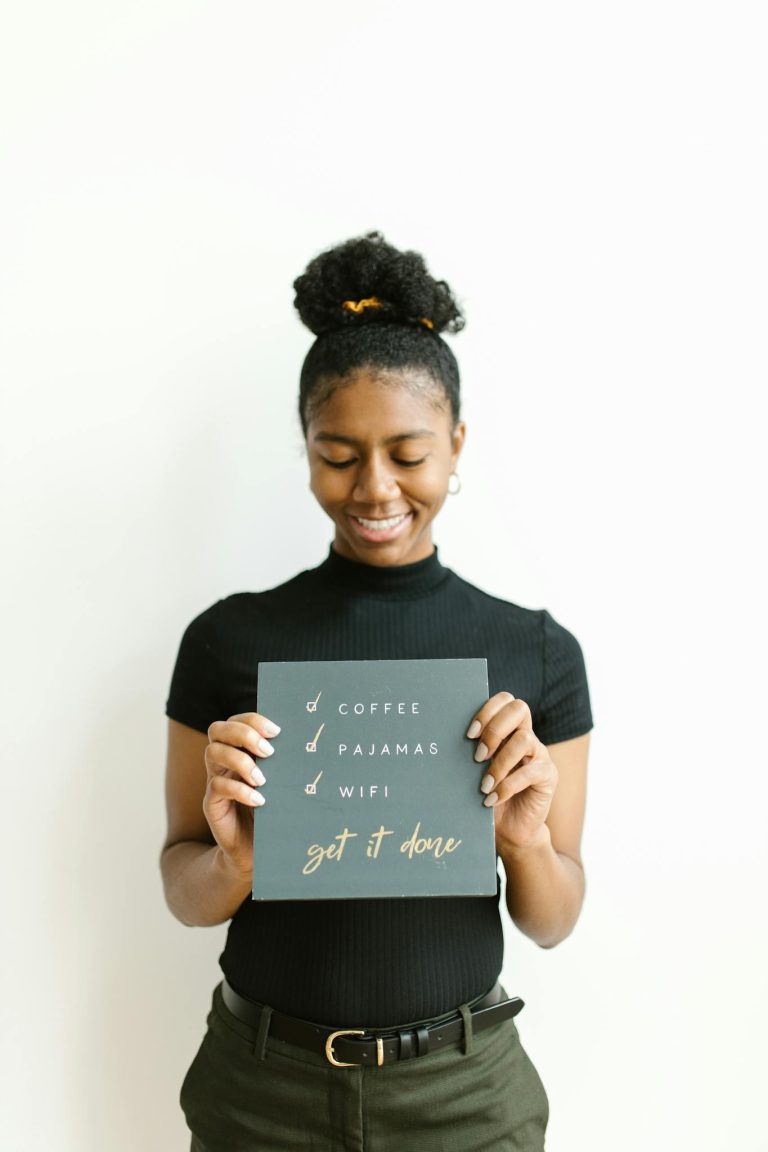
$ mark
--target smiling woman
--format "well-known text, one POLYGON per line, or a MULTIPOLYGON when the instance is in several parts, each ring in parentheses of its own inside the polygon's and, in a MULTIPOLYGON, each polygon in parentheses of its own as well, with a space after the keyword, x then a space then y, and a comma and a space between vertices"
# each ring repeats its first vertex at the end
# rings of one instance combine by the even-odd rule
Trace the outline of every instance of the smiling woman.
MULTIPOLYGON (((184 924, 230 923, 220 962, 224 978, 214 989, 206 1034, 181 1086, 181 1100, 196 1152, 311 1147, 525 1150, 543 1150, 549 1107, 542 1081, 521 1044, 512 1016, 522 1004, 497 982, 504 956, 499 883, 494 897, 253 901, 254 814, 270 793, 264 764, 281 732, 257 707, 257 674, 260 661, 485 658, 491 695, 479 702, 468 731, 467 771, 477 771, 477 803, 493 807, 497 856, 505 869, 507 910, 517 927, 544 948, 557 944, 574 928, 585 891, 580 854, 591 709, 580 643, 545 609, 530 609, 487 594, 441 563, 433 537, 434 521, 452 488, 464 439, 457 361, 441 333, 459 331, 464 322, 448 284, 431 277, 420 254, 396 250, 375 232, 315 256, 295 285, 297 310, 316 336, 300 371, 299 414, 307 448, 311 491, 334 525, 327 559, 273 589, 228 595, 200 613, 184 631, 168 696, 167 834, 160 860, 168 906, 184 924)), ((415 826, 413 853, 438 849, 432 831, 415 826)), ((346 841, 316 847, 331 869, 346 841)), ((393 751, 349 745, 349 760, 393 751)), ((425 742, 407 753, 427 757, 437 745, 425 742)), ((256 819, 270 819, 268 802, 256 819)))
POLYGON ((425 558, 433 551, 432 522, 446 499, 448 478, 456 466, 464 438, 464 423, 451 421, 448 406, 438 407, 428 398, 435 387, 427 376, 403 369, 386 371, 361 368, 350 371, 308 423, 307 438, 312 492, 336 526, 335 549, 345 556, 373 564, 404 564, 425 558), (404 385, 407 378, 409 385, 421 378, 424 394, 414 393, 404 385))
POLYGON ((342 555, 371 564, 402 564, 422 559, 433 551, 431 524, 447 496, 449 475, 454 474, 465 436, 465 425, 459 418, 459 370, 454 355, 439 333, 444 330, 459 331, 465 323, 447 283, 433 280, 418 254, 396 252, 377 232, 319 255, 295 282, 297 311, 317 337, 306 357, 300 379, 299 414, 307 443, 313 493, 336 525, 335 549, 342 555), (348 292, 363 298, 338 301, 348 292))

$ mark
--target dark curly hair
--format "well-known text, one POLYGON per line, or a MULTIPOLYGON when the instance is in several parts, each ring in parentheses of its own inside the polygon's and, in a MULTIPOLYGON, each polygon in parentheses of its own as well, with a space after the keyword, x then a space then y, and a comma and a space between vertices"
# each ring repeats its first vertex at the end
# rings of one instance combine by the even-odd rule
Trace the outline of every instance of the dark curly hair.
POLYGON ((388 243, 380 232, 372 231, 361 237, 348 240, 314 257, 294 283, 296 308, 303 322, 317 337, 307 353, 301 370, 298 409, 304 436, 313 413, 328 400, 342 379, 359 367, 388 370, 421 369, 442 389, 441 402, 448 398, 454 428, 460 416, 460 373, 454 354, 438 333, 461 331, 465 322, 447 282, 435 280, 428 272, 423 257, 415 251, 400 251, 388 243), (344 301, 370 301, 356 311, 344 306, 344 301))

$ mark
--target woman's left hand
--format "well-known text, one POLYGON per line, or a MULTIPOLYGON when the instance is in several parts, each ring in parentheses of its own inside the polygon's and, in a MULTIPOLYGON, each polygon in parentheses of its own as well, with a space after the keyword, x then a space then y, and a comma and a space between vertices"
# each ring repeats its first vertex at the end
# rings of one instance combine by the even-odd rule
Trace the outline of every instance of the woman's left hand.
POLYGON ((480 789, 486 794, 485 805, 493 805, 496 847, 499 854, 503 846, 524 847, 535 841, 548 814, 558 780, 558 770, 549 755, 547 747, 538 739, 533 731, 530 707, 523 701, 502 690, 491 697, 476 715, 466 735, 478 740, 474 759, 479 762, 491 760, 486 766, 480 789))

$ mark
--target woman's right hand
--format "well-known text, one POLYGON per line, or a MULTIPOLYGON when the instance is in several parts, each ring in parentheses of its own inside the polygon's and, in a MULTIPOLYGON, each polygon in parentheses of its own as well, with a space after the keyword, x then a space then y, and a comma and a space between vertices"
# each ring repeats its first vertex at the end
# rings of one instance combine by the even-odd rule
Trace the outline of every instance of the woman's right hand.
POLYGON ((275 751, 267 738, 277 735, 281 729, 259 713, 248 712, 235 715, 224 721, 213 721, 208 730, 209 743, 205 750, 205 762, 208 776, 203 805, 203 810, 215 839, 235 873, 251 878, 253 869, 253 808, 264 804, 265 798, 258 788, 267 781, 256 758, 267 758, 275 751))

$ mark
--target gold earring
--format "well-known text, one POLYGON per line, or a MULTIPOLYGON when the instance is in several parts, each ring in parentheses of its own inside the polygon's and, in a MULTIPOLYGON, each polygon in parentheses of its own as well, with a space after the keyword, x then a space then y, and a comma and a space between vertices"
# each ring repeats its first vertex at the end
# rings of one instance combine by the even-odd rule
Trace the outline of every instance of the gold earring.
POLYGON ((461 481, 459 476, 457 472, 453 471, 449 477, 449 482, 447 490, 449 494, 457 494, 461 489, 461 481), (453 488, 450 487, 450 481, 452 477, 455 477, 457 482, 456 486, 453 488))

